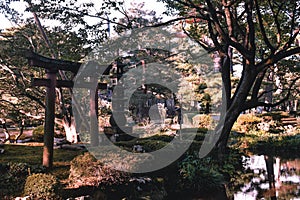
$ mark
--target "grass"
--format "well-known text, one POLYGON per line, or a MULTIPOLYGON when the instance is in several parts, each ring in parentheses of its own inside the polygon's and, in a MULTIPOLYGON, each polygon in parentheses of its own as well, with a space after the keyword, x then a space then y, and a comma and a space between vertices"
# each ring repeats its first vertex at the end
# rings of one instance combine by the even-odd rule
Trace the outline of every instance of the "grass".
POLYGON ((43 147, 39 146, 31 146, 21 145, 9 144, 5 144, 4 147, 5 153, 0 155, 0 163, 15 162, 22 163, 26 163, 34 165, 37 165, 42 163, 42 157, 43 147))
MULTIPOLYGON (((1 163, 12 162, 22 162, 30 164, 36 164, 34 165, 42 164, 42 160, 43 148, 42 146, 30 146, 24 145, 6 144, 5 146, 4 144, 5 153, 0 155, 0 161, 1 163)), ((54 164, 57 164, 71 161, 72 159, 78 155, 82 154, 83 151, 79 151, 60 149, 55 149, 54 152, 54 164)))
MULTIPOLYGON (((41 146, 32 146, 22 145, 10 144, 6 144, 5 146, 4 144, 5 153, 0 155, 0 163, 6 163, 10 162, 21 163, 27 163, 31 165, 42 165, 43 147, 41 146)), ((52 174, 56 176, 60 179, 64 179, 68 178, 69 173, 70 161, 75 157, 82 154, 86 151, 79 151, 60 149, 55 149, 54 151, 53 160, 54 158, 53 168, 51 171, 52 174)))

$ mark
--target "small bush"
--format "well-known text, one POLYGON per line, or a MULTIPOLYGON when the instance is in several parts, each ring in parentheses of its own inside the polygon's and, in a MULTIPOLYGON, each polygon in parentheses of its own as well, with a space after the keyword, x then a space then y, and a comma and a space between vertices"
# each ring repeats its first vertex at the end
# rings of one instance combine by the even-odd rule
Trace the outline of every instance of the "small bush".
POLYGON ((59 199, 59 197, 58 193, 61 187, 59 182, 55 176, 48 174, 37 173, 39 174, 34 174, 27 177, 26 182, 24 188, 24 194, 30 196, 34 199, 59 199))
POLYGON ((143 140, 139 141, 135 144, 140 145, 141 145, 146 152, 152 152, 160 149, 163 148, 168 145, 168 142, 161 141, 157 140, 152 140, 148 139, 150 140, 143 140))
POLYGON ((42 172, 46 170, 42 166, 34 165, 30 165, 26 163, 13 163, 12 162, 8 163, 0 164, 0 196, 3 197, 5 196, 8 197, 12 195, 20 195, 23 191, 25 182, 30 172, 42 172))
POLYGON ((28 165, 25 163, 8 163, 6 164, 2 164, 1 166, 0 181, 0 196, 8 196, 13 195, 20 194, 23 189, 26 178, 28 175, 28 165))
POLYGON ((9 169, 9 173, 14 176, 20 177, 23 176, 23 177, 28 175, 29 173, 29 168, 30 168, 28 164, 26 163, 8 163, 9 169))
MULTIPOLYGON (((35 127, 32 133, 32 139, 37 142, 43 142, 44 138, 44 127, 42 124, 41 126, 37 126, 36 129, 35 127)), ((56 128, 54 133, 54 137, 58 138, 62 138, 66 136, 62 133, 64 131, 60 129, 62 128, 56 127, 54 128, 56 128)))
POLYGON ((69 179, 71 180, 71 184, 75 187, 88 186, 93 186, 97 187, 100 186, 115 185, 119 185, 123 183, 128 180, 127 174, 123 172, 115 170, 103 164, 103 163, 96 159, 89 153, 85 153, 84 155, 80 155, 74 158, 71 162, 70 172, 69 179))
POLYGON ((252 114, 244 114, 240 115, 233 127, 233 130, 240 132, 244 132, 243 133, 247 132, 251 130, 258 130, 258 126, 257 125, 262 121, 261 118, 258 117, 252 114))
POLYGON ((179 163, 180 181, 180 188, 185 191, 201 192, 209 194, 210 193, 222 188, 224 179, 222 174, 208 165, 206 167, 207 162, 209 162, 209 159, 200 159, 194 155, 188 155, 186 158, 179 163))
POLYGON ((37 127, 33 130, 32 135, 32 139, 35 141, 41 142, 43 141, 44 133, 44 126, 42 125, 37 127))
POLYGON ((193 125, 199 127, 197 128, 202 128, 209 129, 210 126, 212 122, 212 117, 210 115, 200 114, 198 115, 197 115, 192 118, 193 124, 193 125))

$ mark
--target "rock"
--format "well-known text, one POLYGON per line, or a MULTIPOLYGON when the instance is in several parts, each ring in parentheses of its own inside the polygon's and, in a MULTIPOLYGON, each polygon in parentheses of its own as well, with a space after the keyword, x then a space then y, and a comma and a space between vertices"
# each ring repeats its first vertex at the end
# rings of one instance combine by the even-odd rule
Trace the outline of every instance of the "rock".
POLYGON ((66 200, 92 200, 92 198, 88 195, 84 195, 86 196, 82 196, 74 198, 69 198, 66 200))
POLYGON ((81 150, 85 149, 84 145, 72 144, 61 144, 63 145, 55 146, 54 145, 54 149, 60 149, 75 150, 81 150))
POLYGON ((171 130, 180 130, 180 124, 172 124, 170 127, 171 130))
POLYGON ((262 123, 258 123, 257 126, 259 130, 268 131, 270 130, 270 124, 266 122, 260 122, 262 123))
POLYGON ((76 196, 75 200, 91 200, 92 198, 88 195, 85 196, 77 197, 76 196))
POLYGON ((136 152, 145 152, 145 149, 144 151, 143 146, 139 145, 134 145, 133 147, 133 151, 136 152))
POLYGON ((32 138, 27 138, 23 140, 17 140, 16 143, 24 143, 33 141, 32 138))
POLYGON ((24 197, 16 197, 15 200, 31 200, 30 196, 26 196, 24 197))
POLYGON ((64 138, 54 138, 54 145, 56 146, 60 146, 64 144, 72 144, 64 138))
POLYGON ((140 183, 147 184, 145 183, 150 182, 153 180, 151 178, 147 177, 134 177, 130 179, 130 182, 136 182, 142 184, 140 183))

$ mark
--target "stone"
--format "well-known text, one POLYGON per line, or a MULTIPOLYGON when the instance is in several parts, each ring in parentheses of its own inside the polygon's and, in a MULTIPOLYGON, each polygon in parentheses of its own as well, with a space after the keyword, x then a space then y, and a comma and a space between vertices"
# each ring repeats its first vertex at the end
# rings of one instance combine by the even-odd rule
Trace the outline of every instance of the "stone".
POLYGON ((26 196, 24 197, 16 197, 15 200, 31 200, 30 196, 26 196))

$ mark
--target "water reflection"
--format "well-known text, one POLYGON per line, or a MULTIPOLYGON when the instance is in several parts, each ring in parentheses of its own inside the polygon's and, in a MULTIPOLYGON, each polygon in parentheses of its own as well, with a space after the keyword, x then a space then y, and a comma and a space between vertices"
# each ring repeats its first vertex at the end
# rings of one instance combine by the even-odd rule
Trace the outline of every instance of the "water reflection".
POLYGON ((252 200, 256 199, 285 200, 291 199, 296 200, 300 200, 300 159, 293 159, 289 160, 271 156, 263 155, 254 155, 249 158, 244 158, 246 162, 245 170, 253 174, 253 177, 241 187, 241 191, 234 194, 234 200, 252 200))

